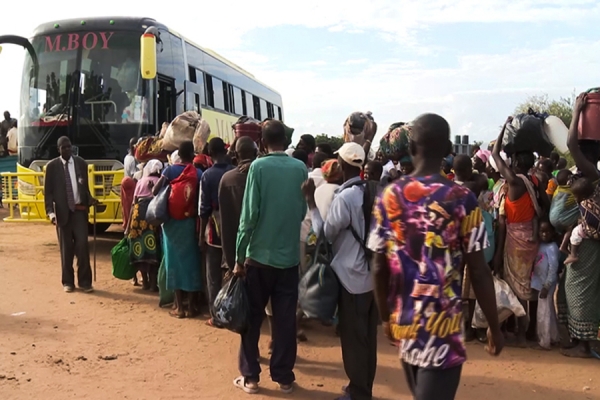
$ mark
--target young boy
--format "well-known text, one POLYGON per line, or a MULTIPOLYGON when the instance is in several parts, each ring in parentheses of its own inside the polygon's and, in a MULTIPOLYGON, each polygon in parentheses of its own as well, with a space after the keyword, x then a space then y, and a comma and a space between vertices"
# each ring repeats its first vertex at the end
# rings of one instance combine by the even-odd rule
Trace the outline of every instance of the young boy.
POLYGON ((540 245, 536 262, 533 272, 531 283, 532 288, 539 291, 539 296, 537 314, 537 335, 539 340, 538 345, 534 348, 540 350, 551 350, 551 344, 560 341, 557 316, 554 306, 554 295, 557 285, 560 252, 557 244, 555 240, 555 231, 549 221, 543 220, 540 224, 540 245))
MULTIPOLYGON (((571 246, 569 255, 565 261, 565 265, 571 264, 576 262, 579 260, 578 255, 578 250, 581 243, 586 236, 583 227, 583 222, 580 220, 579 224, 571 231, 570 236, 565 234, 565 242, 569 236, 571 246)), ((590 199, 594 195, 595 188, 591 180, 582 177, 576 180, 571 187, 572 192, 579 204, 586 200, 590 199)), ((565 243, 563 242, 563 248, 565 243)))

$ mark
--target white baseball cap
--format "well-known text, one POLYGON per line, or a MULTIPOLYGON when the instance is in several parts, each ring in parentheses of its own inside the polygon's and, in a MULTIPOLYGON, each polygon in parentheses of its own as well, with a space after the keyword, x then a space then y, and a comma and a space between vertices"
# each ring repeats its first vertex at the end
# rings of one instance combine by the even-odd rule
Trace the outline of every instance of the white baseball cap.
POLYGON ((339 149, 335 154, 337 154, 341 157, 343 161, 350 165, 361 168, 363 166, 365 159, 365 152, 362 146, 357 143, 353 142, 345 142, 339 149))

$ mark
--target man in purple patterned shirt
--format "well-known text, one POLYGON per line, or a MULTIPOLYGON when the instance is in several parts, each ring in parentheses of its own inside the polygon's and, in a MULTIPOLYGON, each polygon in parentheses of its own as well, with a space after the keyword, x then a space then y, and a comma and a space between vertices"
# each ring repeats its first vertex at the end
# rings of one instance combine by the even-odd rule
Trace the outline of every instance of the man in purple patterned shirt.
POLYGON ((434 114, 424 114, 414 121, 409 143, 414 169, 411 175, 402 177, 387 187, 376 201, 373 212, 373 223, 368 245, 374 252, 373 269, 376 299, 386 335, 399 344, 402 364, 410 388, 416 400, 453 400, 459 385, 462 366, 466 359, 464 339, 461 291, 463 258, 467 265, 475 294, 489 323, 487 351, 497 356, 503 348, 504 339, 499 327, 492 275, 482 252, 488 245, 486 232, 481 211, 473 193, 440 175, 442 159, 450 152, 450 128, 444 118, 434 114))

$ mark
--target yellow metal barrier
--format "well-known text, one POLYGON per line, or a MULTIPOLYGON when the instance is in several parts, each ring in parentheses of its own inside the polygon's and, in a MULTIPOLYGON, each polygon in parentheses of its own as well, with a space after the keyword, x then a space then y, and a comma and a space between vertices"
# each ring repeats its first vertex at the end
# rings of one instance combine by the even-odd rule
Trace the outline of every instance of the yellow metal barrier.
MULTIPOLYGON (((49 222, 45 212, 44 197, 44 182, 45 166, 42 172, 36 172, 17 165, 17 172, 1 173, 1 183, 4 195, 4 201, 9 207, 9 216, 3 220, 7 222, 49 222)), ((96 223, 103 224, 122 224, 122 213, 120 197, 120 185, 124 175, 124 170, 99 170, 91 163, 88 168, 89 189, 93 198, 97 199, 100 203, 97 207, 96 223)), ((89 223, 93 223, 93 210, 90 208, 89 223)))

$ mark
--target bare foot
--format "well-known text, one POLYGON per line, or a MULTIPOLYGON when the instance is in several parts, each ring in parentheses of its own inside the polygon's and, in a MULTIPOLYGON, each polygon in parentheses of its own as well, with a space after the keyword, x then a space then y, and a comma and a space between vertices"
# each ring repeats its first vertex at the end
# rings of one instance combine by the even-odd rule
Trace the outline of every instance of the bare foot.
POLYGON ((577 346, 570 349, 561 349, 561 354, 567 357, 578 358, 591 358, 592 356, 589 351, 586 350, 584 346, 580 345, 577 346))
POLYGON ((566 265, 578 262, 579 261, 578 257, 573 255, 569 255, 565 261, 564 262, 565 266, 566 265))

